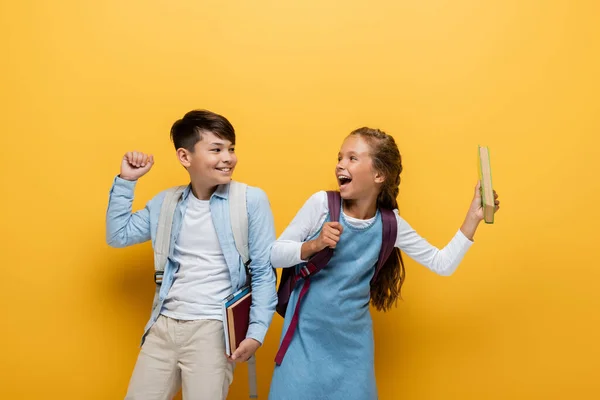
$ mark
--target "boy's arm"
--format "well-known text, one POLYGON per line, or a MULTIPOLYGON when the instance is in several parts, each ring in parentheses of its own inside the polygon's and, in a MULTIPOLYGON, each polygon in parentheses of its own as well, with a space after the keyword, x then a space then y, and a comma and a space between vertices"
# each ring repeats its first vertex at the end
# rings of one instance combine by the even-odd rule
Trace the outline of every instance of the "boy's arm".
POLYGON ((151 169, 154 163, 153 156, 138 152, 128 152, 122 157, 120 175, 115 178, 110 192, 109 201, 106 217, 106 242, 113 247, 123 247, 147 241, 151 236, 149 207, 152 201, 148 203, 144 209, 132 214, 132 206, 134 195, 134 190, 137 180, 151 169))
POLYGON ((270 261, 271 246, 275 240, 275 234, 274 221, 268 198, 265 192, 261 189, 249 187, 247 195, 248 203, 249 238, 249 255, 251 262, 249 267, 252 277, 252 304, 250 314, 250 323, 246 337, 253 339, 262 344, 276 307, 277 302, 276 283, 276 276, 270 261))
POLYGON ((106 240, 109 245, 113 247, 124 247, 146 241, 150 239, 150 221, 149 202, 144 209, 132 214, 132 205, 134 197, 134 189, 137 181, 131 181, 123 179, 117 176, 110 191, 108 207, 106 217, 106 240))

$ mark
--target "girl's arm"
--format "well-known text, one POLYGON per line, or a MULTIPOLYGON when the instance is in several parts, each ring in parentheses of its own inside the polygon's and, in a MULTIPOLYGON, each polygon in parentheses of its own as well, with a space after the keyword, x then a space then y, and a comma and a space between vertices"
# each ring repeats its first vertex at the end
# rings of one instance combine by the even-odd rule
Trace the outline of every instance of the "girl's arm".
POLYGON ((401 216, 396 215, 398 227, 397 236, 395 246, 397 247, 418 263, 428 268, 439 275, 448 276, 454 272, 473 242, 471 241, 459 230, 448 244, 441 250, 431 244, 417 233, 401 216))
POLYGON ((281 235, 277 241, 273 244, 271 252, 271 264, 276 268, 285 268, 294 266, 306 260, 312 246, 306 240, 311 237, 319 230, 325 219, 328 211, 327 202, 327 195, 325 191, 321 191, 312 195, 305 203, 288 226, 281 235), (301 250, 304 246, 304 252, 301 250))
MULTIPOLYGON (((473 237, 480 222, 483 218, 483 211, 481 205, 480 185, 478 184, 475 189, 475 193, 468 212, 463 224, 448 244, 441 250, 430 244, 423 238, 401 217, 397 214, 397 210, 395 210, 398 225, 398 232, 395 245, 417 262, 423 265, 439 275, 449 276, 454 272, 473 243, 473 237)), ((496 210, 499 210, 499 201, 496 200, 496 210)), ((497 196, 494 191, 494 193, 497 200, 497 196)))

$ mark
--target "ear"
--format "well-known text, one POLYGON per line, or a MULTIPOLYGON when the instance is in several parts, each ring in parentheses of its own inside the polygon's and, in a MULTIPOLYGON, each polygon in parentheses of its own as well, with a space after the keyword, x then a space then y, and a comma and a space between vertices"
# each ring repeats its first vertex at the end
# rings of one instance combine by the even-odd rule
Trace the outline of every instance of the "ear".
POLYGON ((179 160, 182 165, 186 168, 190 167, 191 163, 191 154, 188 150, 183 148, 179 148, 176 153, 179 160))
POLYGON ((384 183, 385 181, 385 175, 379 172, 375 171, 374 178, 374 182, 380 184, 384 183))

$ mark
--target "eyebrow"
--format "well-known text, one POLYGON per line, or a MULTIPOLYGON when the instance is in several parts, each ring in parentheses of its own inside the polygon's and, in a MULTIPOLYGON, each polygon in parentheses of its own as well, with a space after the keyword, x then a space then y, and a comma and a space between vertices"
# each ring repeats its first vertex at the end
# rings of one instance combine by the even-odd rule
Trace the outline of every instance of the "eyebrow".
MULTIPOLYGON (((363 152, 364 153, 359 153, 354 151, 350 151, 346 154, 351 155, 361 155, 365 153, 363 152)), ((343 154, 340 152, 338 152, 338 156, 340 156, 343 154)))

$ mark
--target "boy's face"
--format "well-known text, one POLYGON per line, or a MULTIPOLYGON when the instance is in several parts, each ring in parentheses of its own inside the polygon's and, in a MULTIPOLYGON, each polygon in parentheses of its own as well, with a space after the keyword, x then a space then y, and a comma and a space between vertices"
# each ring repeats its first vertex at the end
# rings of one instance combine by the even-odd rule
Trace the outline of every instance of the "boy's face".
POLYGON ((339 186, 340 194, 343 199, 350 200, 354 200, 371 197, 380 190, 380 185, 383 181, 383 177, 372 167, 372 159, 370 155, 371 150, 369 145, 363 138, 358 135, 351 135, 345 139, 338 155, 338 163, 336 166, 336 176, 339 186))
POLYGON ((186 163, 182 162, 188 171, 192 179, 202 183, 207 187, 230 183, 233 171, 237 163, 237 157, 234 151, 235 146, 228 140, 219 138, 211 132, 206 131, 202 133, 200 141, 196 143, 193 153, 188 152, 186 163))

